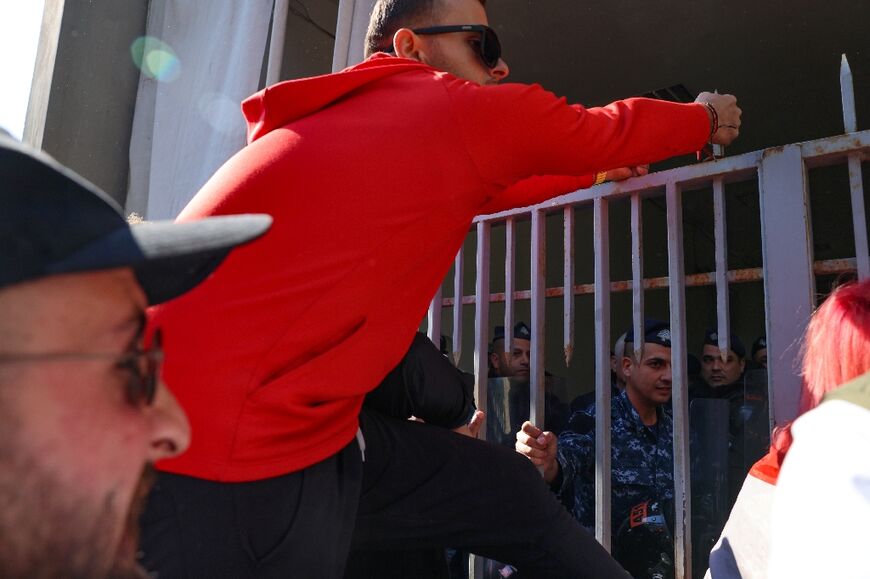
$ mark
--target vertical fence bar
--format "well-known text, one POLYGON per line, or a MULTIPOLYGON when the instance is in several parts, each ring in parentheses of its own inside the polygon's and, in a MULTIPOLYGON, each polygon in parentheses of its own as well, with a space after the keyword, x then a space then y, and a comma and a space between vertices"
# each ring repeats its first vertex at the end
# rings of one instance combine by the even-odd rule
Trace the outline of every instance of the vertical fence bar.
POLYGON ((537 210, 532 213, 531 260, 531 330, 530 383, 530 420, 537 425, 544 425, 545 414, 544 409, 545 390, 544 377, 544 326, 545 304, 545 271, 546 263, 545 216, 542 211, 537 210))
POLYGON ((848 168, 850 183, 854 235, 858 275, 861 280, 870 278, 870 252, 868 248, 867 223, 864 199, 863 179, 860 154, 851 154, 848 159, 848 168))
MULTIPOLYGON (((478 408, 486 410, 487 406, 488 353, 489 302, 490 282, 489 278, 490 258, 490 233, 491 225, 487 222, 478 222, 477 228, 476 278, 475 289, 475 350, 474 355, 475 397, 478 408)), ((485 438, 485 427, 481 432, 481 438, 485 438)))
POLYGON ((632 194, 631 199, 631 223, 632 245, 632 284, 633 326, 635 338, 632 345, 636 359, 640 359, 643 348, 643 339, 638 339, 644 335, 644 298, 643 275, 642 210, 642 200, 639 194, 632 194))
POLYGON ((442 303, 442 286, 439 287, 429 306, 427 317, 427 335, 436 347, 440 347, 441 327, 442 303))
POLYGON ((726 209, 723 178, 718 178, 713 181, 715 251, 716 272, 715 277, 717 296, 717 324, 718 344, 723 363, 726 361, 730 344, 730 306, 728 282, 727 238, 726 221, 726 209))
POLYGON ((610 280, 609 257, 609 208, 607 199, 596 198, 594 202, 594 237, 595 299, 594 308, 595 338, 596 412, 595 455, 596 459, 595 480, 595 537, 610 552, 611 544, 611 412, 606 409, 611 409, 610 372, 610 280))
POLYGON ((460 361, 462 349, 463 309, 462 299, 464 291, 464 258, 463 253, 464 247, 461 247, 455 258, 454 271, 454 295, 453 318, 453 350, 452 355, 454 365, 458 366, 460 361))
MULTIPOLYGON (((863 178, 861 168, 861 155, 853 154, 848 156, 848 168, 849 172, 856 257, 859 280, 867 279, 870 275, 870 253, 868 249, 867 226, 863 190, 863 178)), ((857 132, 857 122, 852 73, 846 56, 844 53, 841 60, 840 77, 844 124, 845 133, 857 132)))
POLYGON ((507 219, 506 224, 505 237, 505 298, 504 321, 505 334, 504 345, 504 350, 507 354, 512 351, 513 334, 515 307, 515 298, 514 294, 515 290, 516 234, 516 226, 515 219, 511 217, 507 219))
POLYGON ((673 382, 672 405, 674 424, 674 459, 675 545, 675 579, 688 579, 692 577, 691 566, 692 541, 691 530, 691 502, 689 448, 689 425, 685 291, 681 193, 676 183, 670 181, 666 188, 669 289, 672 371, 673 382))
POLYGON ((796 416, 798 411, 801 381, 797 371, 799 364, 799 345, 814 306, 815 282, 813 267, 812 233, 806 173, 799 145, 789 145, 766 150, 762 157, 759 176, 763 269, 764 277, 769 391, 771 398, 772 419, 777 424, 783 424, 796 416))
MULTIPOLYGON (((478 222, 477 228, 476 278, 475 287, 475 350, 474 355, 475 397, 478 408, 487 411, 488 364, 489 299, 490 287, 490 239, 491 227, 488 222, 478 222)), ((469 576, 476 579, 482 578, 484 558, 472 555, 469 558, 469 576)), ((486 440, 486 428, 481 428, 479 438, 486 440)))
POLYGON ((564 303, 563 310, 563 342, 566 367, 570 365, 574 349, 574 318, 575 314, 573 289, 575 268, 574 263, 574 238, 575 216, 573 207, 569 206, 564 209, 563 280, 564 303))
POLYGON ((840 72, 841 96, 845 133, 857 132, 857 122, 852 73, 846 55, 842 54, 840 72))

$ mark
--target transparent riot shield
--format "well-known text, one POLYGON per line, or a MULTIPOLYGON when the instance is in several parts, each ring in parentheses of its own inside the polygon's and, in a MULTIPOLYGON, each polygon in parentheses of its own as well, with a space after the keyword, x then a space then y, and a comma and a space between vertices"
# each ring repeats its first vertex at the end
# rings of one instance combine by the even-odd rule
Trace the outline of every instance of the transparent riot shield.
MULTIPOLYGON (((508 378, 500 377, 488 379, 486 429, 486 439, 491 442, 513 448, 516 434, 524 423, 530 416, 530 386, 527 378, 508 378)), ((563 379, 548 374, 545 378, 545 421, 542 428, 557 433, 561 432, 567 422, 568 406, 553 393, 563 379)))
POLYGON ((730 406, 728 400, 699 398, 690 403, 690 455, 692 534, 692 568, 694 577, 702 578, 708 566, 709 552, 717 540, 730 512, 729 489, 729 422, 730 406))
POLYGON ((748 370, 743 377, 744 389, 743 398, 737 413, 733 416, 731 425, 734 436, 741 449, 740 466, 744 478, 752 466, 766 454, 770 445, 770 419, 767 374, 765 369, 748 370))

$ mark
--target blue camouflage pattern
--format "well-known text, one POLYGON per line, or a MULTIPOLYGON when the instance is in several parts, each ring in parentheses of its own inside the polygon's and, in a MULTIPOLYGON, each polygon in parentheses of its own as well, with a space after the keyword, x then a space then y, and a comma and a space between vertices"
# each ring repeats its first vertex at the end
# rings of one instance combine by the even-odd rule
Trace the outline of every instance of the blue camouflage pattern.
MULTIPOLYGON (((659 406, 657 423, 652 426, 645 426, 624 392, 612 398, 611 408, 612 528, 614 535, 627 518, 632 507, 645 501, 672 501, 674 496, 673 469, 673 421, 670 413, 659 406)), ((594 527, 595 435, 593 426, 588 432, 564 431, 558 438, 557 457, 562 473, 562 482, 557 492, 559 498, 580 523, 592 532, 594 527)), ((572 415, 571 424, 595 424, 595 404, 572 415)))

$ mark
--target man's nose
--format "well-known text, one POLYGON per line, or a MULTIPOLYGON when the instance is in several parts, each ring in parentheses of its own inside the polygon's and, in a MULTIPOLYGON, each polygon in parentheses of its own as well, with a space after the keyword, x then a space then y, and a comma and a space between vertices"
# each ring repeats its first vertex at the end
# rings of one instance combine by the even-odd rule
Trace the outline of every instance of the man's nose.
POLYGON ((500 81, 505 79, 509 74, 509 68, 506 62, 500 57, 495 67, 490 70, 490 75, 500 81))
POLYGON ((178 455, 185 451, 190 443, 191 429, 185 413, 165 384, 161 382, 158 386, 153 405, 148 409, 151 429, 149 444, 149 460, 153 462, 178 455))

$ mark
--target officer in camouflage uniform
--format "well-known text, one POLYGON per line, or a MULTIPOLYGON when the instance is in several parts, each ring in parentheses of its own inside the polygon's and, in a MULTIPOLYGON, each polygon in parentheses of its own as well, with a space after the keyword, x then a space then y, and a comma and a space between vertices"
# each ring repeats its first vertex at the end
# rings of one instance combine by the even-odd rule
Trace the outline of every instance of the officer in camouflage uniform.
MULTIPOLYGON (((673 424, 671 415, 661 407, 670 401, 672 380, 671 369, 670 331, 667 323, 649 320, 644 327, 644 345, 639 362, 635 360, 633 349, 633 330, 627 334, 623 367, 627 380, 626 389, 613 398, 611 406, 612 524, 615 558, 637 577, 659 576, 645 572, 660 563, 660 555, 667 555, 666 565, 672 566, 669 556, 673 547, 669 532, 665 544, 651 545, 653 554, 645 561, 637 562, 638 552, 620 552, 619 530, 634 530, 640 520, 636 507, 646 502, 650 505, 657 502, 659 509, 670 509, 673 498, 673 424)), ((591 530, 594 524, 595 439, 594 428, 585 432, 566 430, 557 439, 551 432, 544 432, 527 422, 517 437, 516 449, 544 469, 544 478, 582 525, 591 530)), ((594 406, 585 410, 583 420, 570 420, 575 424, 594 424, 594 406)))

